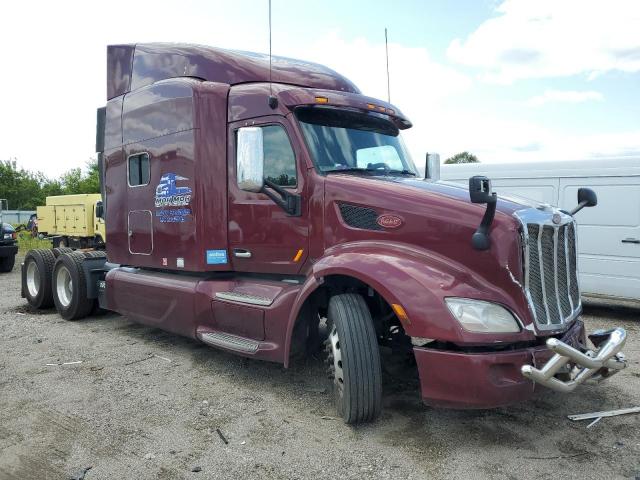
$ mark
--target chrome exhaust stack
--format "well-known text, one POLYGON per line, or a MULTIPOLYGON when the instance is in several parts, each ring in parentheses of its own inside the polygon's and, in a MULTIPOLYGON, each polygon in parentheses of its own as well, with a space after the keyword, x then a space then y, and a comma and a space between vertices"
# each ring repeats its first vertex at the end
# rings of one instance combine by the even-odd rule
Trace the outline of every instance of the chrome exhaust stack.
POLYGON ((576 387, 590 378, 599 381, 609 377, 626 367, 627 363, 623 354, 620 352, 626 341, 626 331, 622 328, 616 328, 608 332, 600 332, 589 336, 596 347, 595 351, 587 349, 583 352, 555 338, 547 339, 546 346, 556 354, 540 369, 530 365, 521 366, 522 375, 537 383, 556 391, 566 393, 573 391, 576 387), (566 382, 554 376, 558 374, 569 370, 573 364, 571 379, 566 382))

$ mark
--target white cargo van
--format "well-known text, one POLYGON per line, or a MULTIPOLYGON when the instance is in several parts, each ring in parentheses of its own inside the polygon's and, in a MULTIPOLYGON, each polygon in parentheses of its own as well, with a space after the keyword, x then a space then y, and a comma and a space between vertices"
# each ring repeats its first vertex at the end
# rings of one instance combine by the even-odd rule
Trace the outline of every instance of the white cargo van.
POLYGON ((576 206, 578 187, 589 187, 598 194, 598 207, 581 210, 576 216, 578 222, 579 280, 583 294, 593 296, 640 300, 640 158, 607 158, 598 160, 502 164, 477 164, 443 165, 441 169, 441 180, 467 184, 469 177, 476 175, 485 175, 491 179, 495 191, 500 195, 516 195, 569 210, 576 206))

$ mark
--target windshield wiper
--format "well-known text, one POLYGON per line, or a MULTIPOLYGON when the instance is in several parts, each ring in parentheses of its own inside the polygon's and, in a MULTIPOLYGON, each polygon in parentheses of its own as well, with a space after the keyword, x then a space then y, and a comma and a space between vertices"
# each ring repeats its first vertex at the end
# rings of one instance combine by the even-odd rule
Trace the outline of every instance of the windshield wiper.
POLYGON ((343 173, 356 172, 379 173, 385 173, 385 171, 380 169, 373 169, 354 167, 350 167, 348 168, 339 168, 335 169, 323 170, 324 173, 343 173))
POLYGON ((387 173, 398 174, 404 174, 414 176, 416 176, 416 173, 413 172, 405 169, 403 170, 391 170, 387 171, 387 173))
POLYGON ((405 169, 403 170, 388 170, 377 168, 378 169, 368 168, 351 167, 349 168, 344 168, 325 170, 322 172, 326 173, 361 172, 374 173, 383 175, 396 174, 403 174, 407 175, 416 176, 415 173, 405 169))

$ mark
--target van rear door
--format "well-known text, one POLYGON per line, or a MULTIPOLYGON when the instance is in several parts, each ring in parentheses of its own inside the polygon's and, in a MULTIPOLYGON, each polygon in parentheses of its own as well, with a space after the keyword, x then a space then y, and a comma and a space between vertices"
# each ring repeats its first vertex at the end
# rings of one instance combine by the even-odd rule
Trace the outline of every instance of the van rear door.
POLYGON ((605 176, 593 177, 560 178, 560 206, 565 209, 572 209, 576 205, 578 187, 591 187, 598 195, 598 205, 593 208, 585 208, 576 214, 578 229, 579 276, 581 289, 584 294, 594 294, 634 299, 640 299, 640 176, 605 176))

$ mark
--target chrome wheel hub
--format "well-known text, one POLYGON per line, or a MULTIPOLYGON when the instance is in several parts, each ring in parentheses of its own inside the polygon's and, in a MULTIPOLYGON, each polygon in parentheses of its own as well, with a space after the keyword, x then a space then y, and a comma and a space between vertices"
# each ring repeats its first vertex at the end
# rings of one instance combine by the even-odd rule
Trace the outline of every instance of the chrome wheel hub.
POLYGON ((73 290, 73 285, 70 273, 66 266, 61 265, 56 275, 56 289, 57 297, 60 303, 64 307, 68 307, 71 302, 73 290))
POLYGON ((344 388, 344 374, 342 360, 340 339, 335 325, 332 325, 326 344, 327 356, 327 362, 329 365, 329 372, 330 378, 333 378, 336 391, 336 393, 342 396, 344 388))
POLYGON ((38 294, 40 290, 40 278, 38 266, 34 260, 32 260, 27 264, 26 277, 26 283, 29 294, 34 299, 38 294))

